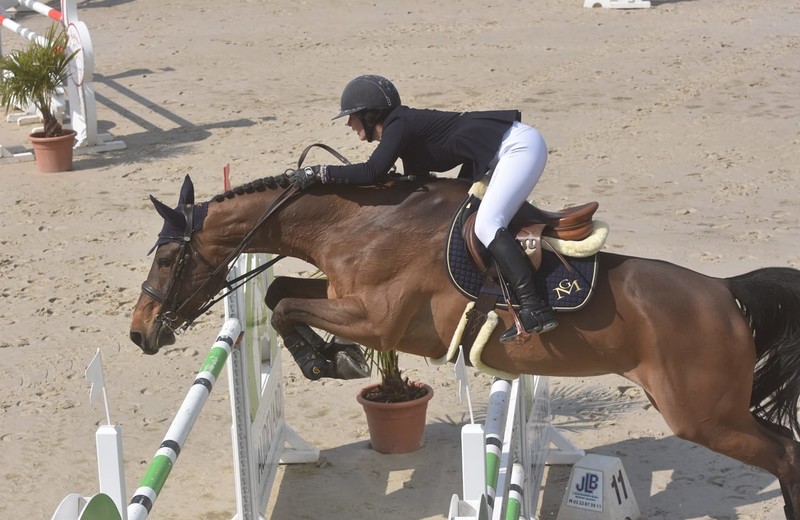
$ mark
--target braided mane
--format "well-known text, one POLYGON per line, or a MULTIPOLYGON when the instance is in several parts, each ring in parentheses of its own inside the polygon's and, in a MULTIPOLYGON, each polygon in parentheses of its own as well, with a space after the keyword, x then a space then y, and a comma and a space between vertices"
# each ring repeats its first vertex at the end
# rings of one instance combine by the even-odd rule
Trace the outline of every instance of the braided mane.
POLYGON ((222 202, 227 199, 231 199, 238 195, 242 195, 281 188, 286 188, 290 186, 291 182, 287 174, 282 174, 277 176, 262 178, 234 188, 219 195, 214 196, 212 200, 215 202, 222 202))

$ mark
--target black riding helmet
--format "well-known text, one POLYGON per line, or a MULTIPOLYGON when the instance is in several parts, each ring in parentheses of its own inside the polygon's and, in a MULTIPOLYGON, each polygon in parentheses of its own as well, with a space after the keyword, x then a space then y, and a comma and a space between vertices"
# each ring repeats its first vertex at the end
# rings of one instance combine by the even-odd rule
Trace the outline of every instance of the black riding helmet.
POLYGON ((357 77, 349 82, 343 91, 340 104, 341 110, 333 119, 356 114, 365 130, 368 142, 373 141, 375 125, 383 121, 392 110, 401 104, 399 93, 391 81, 384 77, 377 75, 363 75, 357 77))

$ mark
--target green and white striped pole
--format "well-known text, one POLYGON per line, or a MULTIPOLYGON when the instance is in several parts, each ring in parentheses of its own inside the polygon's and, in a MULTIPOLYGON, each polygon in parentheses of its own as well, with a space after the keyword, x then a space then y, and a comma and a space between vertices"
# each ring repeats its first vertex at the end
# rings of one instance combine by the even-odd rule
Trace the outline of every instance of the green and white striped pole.
POLYGON ((485 423, 486 490, 487 502, 490 512, 494 507, 494 502, 503 446, 503 439, 511 385, 510 381, 497 378, 493 383, 491 387, 485 423))
POLYGON ((186 396, 148 468, 127 508, 128 520, 143 520, 147 517, 163 487, 180 452, 222 369, 230 354, 232 347, 241 334, 241 326, 238 320, 232 318, 226 321, 186 396))
POLYGON ((522 512, 522 505, 524 490, 525 471, 521 463, 514 463, 512 468, 507 500, 505 520, 519 520, 522 512))

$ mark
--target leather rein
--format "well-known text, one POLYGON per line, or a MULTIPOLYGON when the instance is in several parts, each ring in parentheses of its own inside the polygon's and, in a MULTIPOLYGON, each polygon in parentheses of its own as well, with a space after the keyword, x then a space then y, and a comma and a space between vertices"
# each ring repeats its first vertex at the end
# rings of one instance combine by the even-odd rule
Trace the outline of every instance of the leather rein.
MULTIPOLYGON (((141 291, 160 303, 161 307, 155 319, 156 323, 160 323, 176 334, 183 332, 200 316, 254 277, 270 268, 286 256, 278 256, 263 264, 232 280, 226 280, 223 287, 224 293, 217 297, 206 295, 204 304, 193 313, 187 315, 182 325, 176 327, 176 322, 185 306, 204 290, 211 281, 221 276, 227 277, 234 260, 241 254, 267 219, 288 200, 301 190, 294 184, 285 189, 277 196, 252 228, 219 266, 215 267, 192 245, 192 240, 194 221, 194 204, 183 204, 181 209, 186 225, 182 237, 172 237, 173 242, 180 243, 177 266, 172 274, 166 293, 161 292, 146 281, 142 283, 141 291), (210 272, 208 278, 180 305, 177 300, 179 283, 189 260, 194 257, 206 266, 210 272)), ((314 147, 323 148, 345 164, 351 164, 345 157, 327 145, 320 143, 314 143, 305 148, 298 161, 298 168, 300 168, 309 150, 314 147)))
POLYGON ((176 327, 176 322, 185 306, 204 290, 214 280, 221 276, 225 276, 230 270, 232 263, 247 246, 263 223, 286 201, 300 189, 292 185, 279 194, 254 226, 218 267, 214 267, 192 244, 194 204, 186 204, 182 206, 182 212, 186 220, 186 226, 183 236, 174 240, 180 243, 177 266, 173 272, 166 293, 162 293, 146 281, 141 286, 142 291, 163 305, 155 319, 176 334, 184 331, 200 316, 252 278, 269 268, 284 257, 279 256, 233 280, 226 280, 223 294, 217 297, 207 296, 204 304, 193 313, 187 315, 182 325, 176 327), (180 305, 177 300, 179 283, 189 260, 193 257, 210 269, 209 277, 180 305))

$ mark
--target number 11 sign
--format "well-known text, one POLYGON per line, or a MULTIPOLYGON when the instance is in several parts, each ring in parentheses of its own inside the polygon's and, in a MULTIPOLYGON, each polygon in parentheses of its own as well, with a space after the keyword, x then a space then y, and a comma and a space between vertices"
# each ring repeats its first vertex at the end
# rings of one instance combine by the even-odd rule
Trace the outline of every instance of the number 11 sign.
POLYGON ((638 506, 621 462, 618 458, 589 454, 580 459, 573 467, 568 486, 564 495, 557 520, 639 520, 641 516, 638 506))

